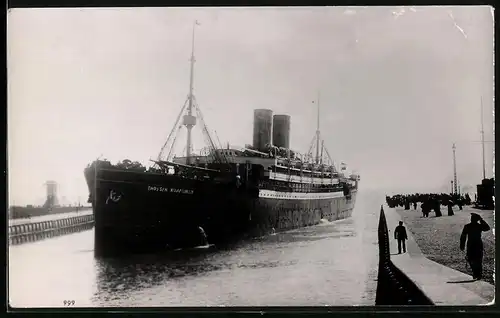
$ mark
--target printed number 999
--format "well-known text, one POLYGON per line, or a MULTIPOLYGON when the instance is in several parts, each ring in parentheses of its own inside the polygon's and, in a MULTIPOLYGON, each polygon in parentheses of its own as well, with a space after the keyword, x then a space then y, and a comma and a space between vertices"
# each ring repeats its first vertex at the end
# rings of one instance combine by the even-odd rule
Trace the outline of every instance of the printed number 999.
POLYGON ((75 300, 64 300, 63 303, 65 306, 71 306, 75 305, 75 300))

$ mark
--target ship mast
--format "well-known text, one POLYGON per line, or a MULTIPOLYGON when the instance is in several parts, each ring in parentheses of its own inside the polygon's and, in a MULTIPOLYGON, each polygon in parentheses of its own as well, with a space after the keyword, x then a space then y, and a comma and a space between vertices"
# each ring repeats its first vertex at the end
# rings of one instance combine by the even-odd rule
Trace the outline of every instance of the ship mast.
POLYGON ((183 125, 186 126, 187 130, 186 158, 186 164, 190 164, 191 159, 192 139, 192 129, 196 124, 196 118, 193 114, 193 100, 194 70, 195 57, 194 53, 195 41, 195 26, 200 24, 196 20, 193 24, 192 37, 192 50, 190 62, 190 80, 189 85, 188 108, 188 114, 183 116, 183 125))
POLYGON ((316 164, 319 164, 320 158, 319 160, 320 150, 320 94, 318 91, 317 108, 317 121, 316 140, 316 164))
POLYGON ((324 145, 324 140, 321 139, 320 126, 320 92, 318 91, 317 101, 312 100, 312 104, 316 103, 318 104, 317 109, 317 129, 315 134, 311 141, 309 149, 306 156, 307 160, 313 160, 317 164, 324 164, 323 157, 324 153, 326 153, 328 159, 331 165, 335 164, 329 153, 327 149, 324 145), (314 159, 313 157, 313 149, 316 144, 316 154, 314 159))
POLYGON ((484 128, 483 111, 483 107, 482 96, 481 98, 481 134, 482 152, 482 165, 483 175, 483 179, 486 179, 485 164, 485 149, 484 132, 484 128))
POLYGON ((185 101, 183 106, 176 119, 173 127, 157 158, 157 161, 170 161, 173 153, 179 131, 185 126, 187 130, 186 157, 185 165, 190 165, 192 157, 192 129, 196 124, 198 119, 199 119, 204 137, 213 151, 213 154, 216 161, 220 163, 228 163, 228 161, 224 154, 217 152, 215 143, 214 143, 203 117, 201 110, 193 93, 194 87, 194 66, 195 58, 194 51, 195 29, 196 25, 200 25, 199 21, 195 21, 193 25, 192 42, 192 49, 190 61, 190 72, 189 93, 185 101), (187 115, 185 113, 187 108, 187 115))

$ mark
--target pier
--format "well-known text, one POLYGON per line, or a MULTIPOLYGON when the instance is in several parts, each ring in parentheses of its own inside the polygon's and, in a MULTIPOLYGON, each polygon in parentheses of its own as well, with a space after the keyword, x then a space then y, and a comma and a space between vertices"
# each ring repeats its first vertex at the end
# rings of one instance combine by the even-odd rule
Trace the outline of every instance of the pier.
POLYGON ((60 214, 43 216, 26 219, 17 219, 9 220, 9 227, 8 231, 9 239, 9 245, 15 245, 42 240, 48 238, 79 232, 91 229, 94 225, 94 218, 91 210, 89 211, 75 212, 60 214))
POLYGON ((381 207, 378 232, 379 238, 379 269, 376 301, 376 305, 435 305, 439 306, 468 305, 485 305, 494 300, 495 288, 492 284, 480 280, 476 281, 472 280, 471 276, 435 262, 429 259, 422 253, 409 228, 407 227, 408 240, 406 242, 407 252, 399 255, 393 251, 397 251, 397 241, 390 238, 393 232, 401 218, 395 209, 381 207))
POLYGON ((376 305, 435 305, 412 280, 399 268, 391 261, 390 252, 391 247, 388 227, 383 207, 381 207, 378 230, 379 258, 379 267, 376 300, 376 305))

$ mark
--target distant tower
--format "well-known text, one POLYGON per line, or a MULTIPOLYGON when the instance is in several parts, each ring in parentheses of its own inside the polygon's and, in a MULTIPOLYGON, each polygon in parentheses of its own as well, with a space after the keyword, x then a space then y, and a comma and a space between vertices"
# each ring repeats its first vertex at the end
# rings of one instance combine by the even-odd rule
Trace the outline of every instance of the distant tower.
POLYGON ((457 174, 456 167, 456 147, 454 142, 452 147, 453 151, 453 166, 454 172, 453 170, 454 176, 454 194, 458 194, 457 174))
POLYGON ((48 181, 45 183, 46 187, 46 200, 44 204, 45 209, 46 208, 51 208, 58 205, 57 194, 57 182, 53 181, 48 181))
POLYGON ((482 164, 483 180, 486 179, 485 159, 485 150, 484 131, 483 110, 483 107, 482 98, 481 96, 481 135, 482 153, 482 164))

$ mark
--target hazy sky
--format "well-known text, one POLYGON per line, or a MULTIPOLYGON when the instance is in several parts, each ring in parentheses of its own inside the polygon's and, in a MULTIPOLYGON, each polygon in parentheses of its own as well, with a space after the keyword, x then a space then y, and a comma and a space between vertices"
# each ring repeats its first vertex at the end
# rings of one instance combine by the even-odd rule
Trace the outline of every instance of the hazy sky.
MULTIPOLYGON (((8 13, 8 58, 9 190, 10 204, 41 204, 44 200, 46 179, 59 182, 59 196, 73 202, 87 199, 88 193, 83 174, 86 165, 101 155, 113 162, 127 158, 145 163, 159 153, 188 94, 192 25, 196 18, 201 24, 196 30, 195 94, 210 130, 216 130, 221 142, 241 146, 252 141, 253 108, 269 108, 292 116, 291 146, 299 152, 307 152, 316 128, 316 112, 311 102, 321 90, 321 124, 325 145, 336 160, 346 162, 361 174, 363 188, 382 188, 395 191, 414 190, 448 190, 453 174, 451 145, 457 143, 457 169, 462 185, 475 185, 481 180, 480 105, 483 97, 486 140, 493 141, 493 18, 489 7, 369 7, 291 8, 184 8, 14 9, 8 13)), ((486 167, 488 175, 492 176, 493 146, 492 142, 486 144, 486 167)), ((197 149, 204 147, 199 127, 194 142, 197 149)), ((179 152, 185 143, 185 133, 179 137, 179 152)))

